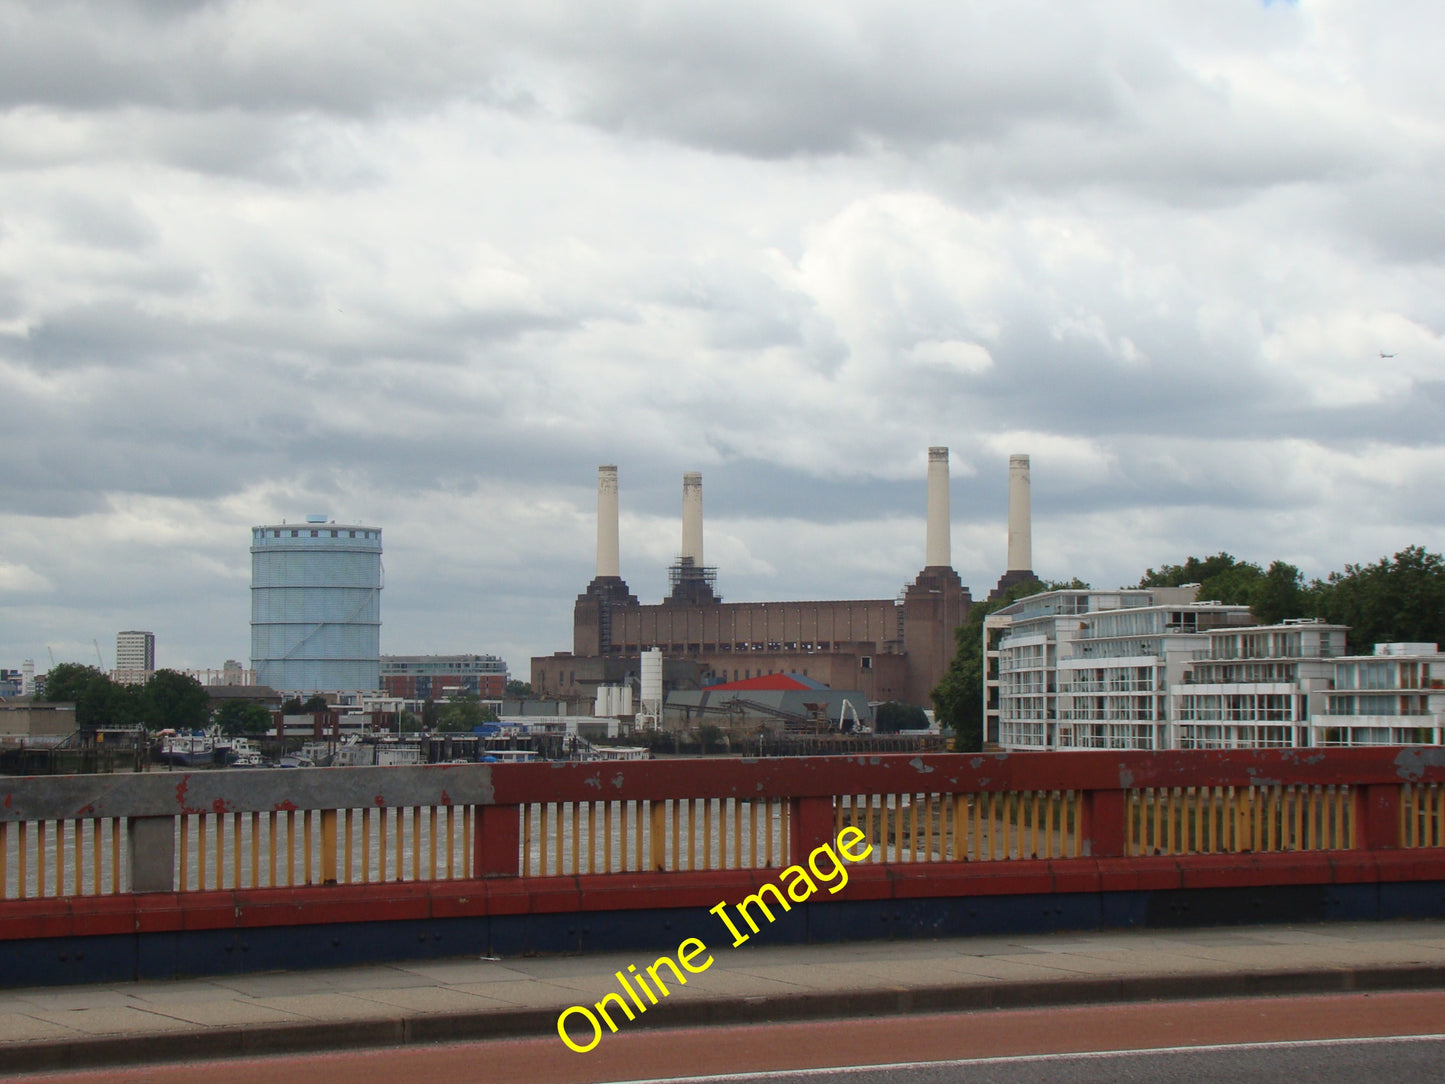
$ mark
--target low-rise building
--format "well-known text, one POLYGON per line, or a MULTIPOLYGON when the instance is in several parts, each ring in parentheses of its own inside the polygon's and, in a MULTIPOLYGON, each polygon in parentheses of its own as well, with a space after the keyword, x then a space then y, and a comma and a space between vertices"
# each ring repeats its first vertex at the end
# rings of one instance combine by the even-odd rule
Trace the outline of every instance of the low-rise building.
POLYGON ((484 698, 500 698, 505 694, 508 677, 507 663, 499 657, 479 654, 456 654, 452 655, 382 655, 380 661, 380 672, 383 692, 390 697, 412 700, 440 700, 469 694, 484 698))
POLYGON ((1445 660, 1436 643, 1384 643, 1374 645, 1374 655, 1341 657, 1334 662, 1333 688, 1324 695, 1323 710, 1310 715, 1310 745, 1319 746, 1445 744, 1445 660))
POLYGON ((1207 649, 1209 629, 1246 626, 1251 620, 1248 607, 1197 601, 1197 584, 1188 587, 1114 590, 1070 589, 1045 592, 1020 600, 988 616, 984 624, 986 736, 1007 750, 1091 748, 1156 749, 1170 748, 1169 689, 1182 678, 1190 662, 1207 649))
POLYGON ((57 744, 77 731, 75 703, 68 703, 22 700, 0 704, 0 745, 52 745, 57 744))
POLYGON ((1345 651, 1347 627, 1309 619, 1296 619, 1275 625, 1209 632, 1207 654, 1192 663, 1180 682, 1171 689, 1173 729, 1170 747, 1186 749, 1223 748, 1302 747, 1311 744, 1309 730, 1312 717, 1325 708, 1325 697, 1335 682, 1336 661, 1345 651))

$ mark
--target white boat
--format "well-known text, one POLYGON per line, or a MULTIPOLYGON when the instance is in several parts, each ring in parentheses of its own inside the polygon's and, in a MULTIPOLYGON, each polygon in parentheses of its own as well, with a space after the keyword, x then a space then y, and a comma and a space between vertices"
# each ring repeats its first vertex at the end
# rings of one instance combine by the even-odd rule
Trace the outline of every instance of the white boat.
POLYGON ((214 736, 211 732, 173 732, 161 731, 160 736, 160 746, 157 757, 162 762, 185 767, 191 767, 214 764, 216 760, 216 746, 214 736))

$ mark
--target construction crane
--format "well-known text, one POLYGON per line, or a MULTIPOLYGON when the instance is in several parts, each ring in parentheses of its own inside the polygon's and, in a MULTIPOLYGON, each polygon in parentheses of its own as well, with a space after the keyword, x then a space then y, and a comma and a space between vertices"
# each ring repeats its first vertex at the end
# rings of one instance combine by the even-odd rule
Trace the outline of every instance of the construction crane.
POLYGON ((98 645, 98 639, 93 638, 93 645, 94 645, 99 665, 99 669, 103 672, 106 670, 99 646, 98 645))

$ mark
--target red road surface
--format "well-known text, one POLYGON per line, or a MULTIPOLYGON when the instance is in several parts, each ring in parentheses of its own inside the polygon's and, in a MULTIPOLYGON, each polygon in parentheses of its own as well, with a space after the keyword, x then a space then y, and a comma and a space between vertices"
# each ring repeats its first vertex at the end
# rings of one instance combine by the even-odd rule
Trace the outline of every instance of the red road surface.
POLYGON ((33 1076, 26 1081, 113 1082, 156 1084, 203 1081, 207 1084, 323 1084, 358 1081, 486 1082, 490 1084, 589 1084, 723 1073, 1042 1054, 1377 1036, 1445 1033, 1445 990, 1150 1003, 869 1018, 753 1026, 730 1026, 611 1034, 590 1054, 574 1054, 555 1038, 425 1046, 33 1076))

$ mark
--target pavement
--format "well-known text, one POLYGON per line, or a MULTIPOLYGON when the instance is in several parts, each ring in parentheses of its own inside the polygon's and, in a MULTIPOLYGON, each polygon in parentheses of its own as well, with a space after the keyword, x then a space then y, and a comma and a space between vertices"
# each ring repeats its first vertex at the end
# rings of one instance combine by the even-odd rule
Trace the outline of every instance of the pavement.
MULTIPOLYGON (((632 1022, 619 1022, 623 1029, 1171 999, 1445 987, 1445 920, 1089 932, 798 946, 708 946, 714 962, 632 1022)), ((618 988, 614 972, 646 968, 660 954, 642 951, 602 955, 499 959, 473 958, 165 981, 0 990, 0 1075, 60 1069, 498 1038, 556 1036, 557 1015, 572 1005, 590 1006, 618 988)))

